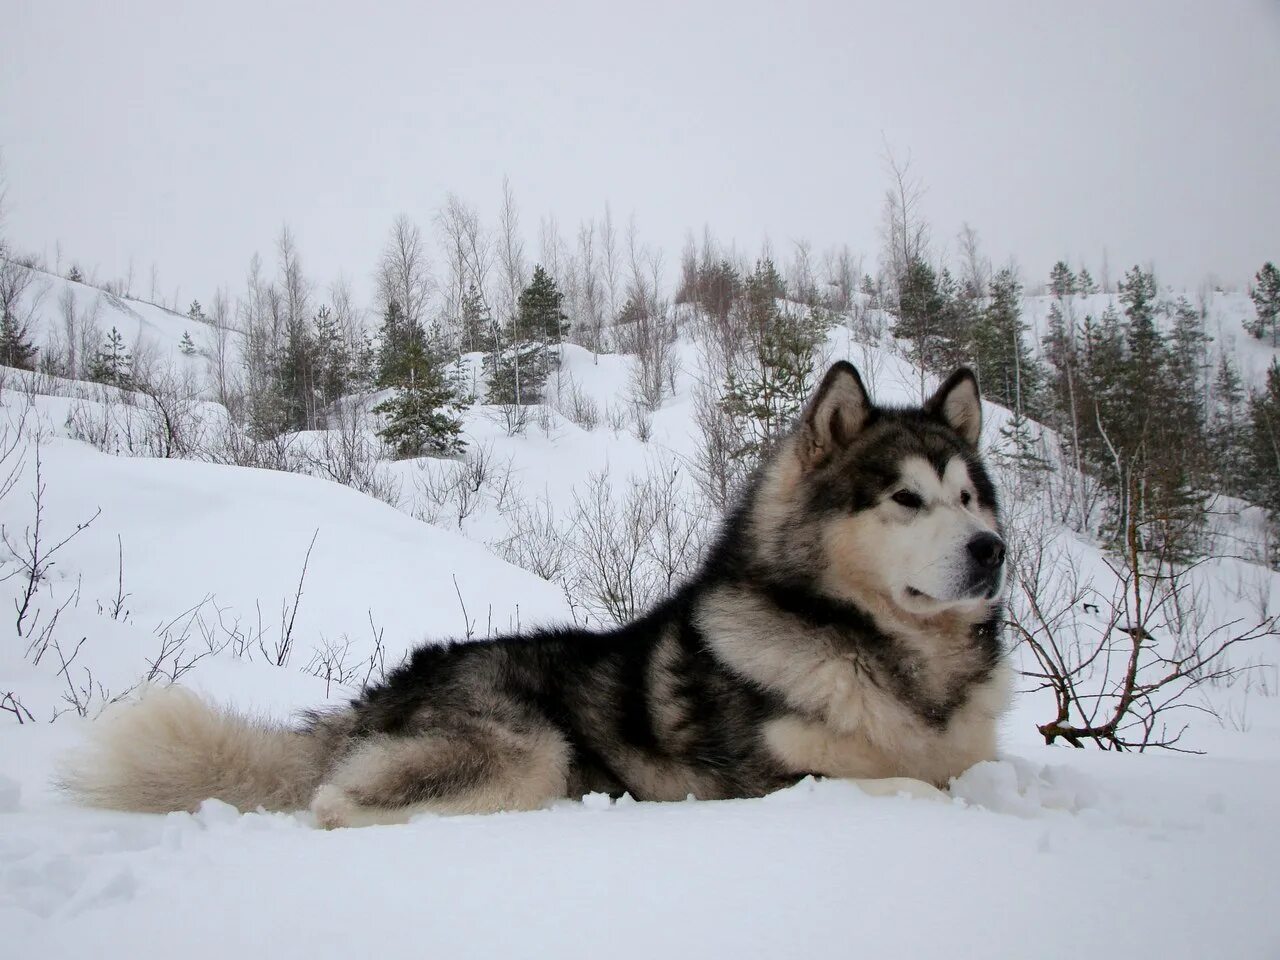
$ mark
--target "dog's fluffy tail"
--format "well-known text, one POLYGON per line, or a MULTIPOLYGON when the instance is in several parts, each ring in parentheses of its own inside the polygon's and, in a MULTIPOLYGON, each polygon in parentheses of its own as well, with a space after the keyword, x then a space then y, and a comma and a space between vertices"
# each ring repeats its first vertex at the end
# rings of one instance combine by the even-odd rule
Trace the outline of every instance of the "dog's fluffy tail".
POLYGON ((315 725, 309 730, 294 730, 215 707, 187 689, 174 686, 149 692, 139 701, 93 723, 88 744, 66 758, 59 776, 60 784, 83 804, 141 812, 194 811, 204 799, 217 798, 244 811, 298 809, 307 805, 324 772, 331 754, 333 738, 315 725))

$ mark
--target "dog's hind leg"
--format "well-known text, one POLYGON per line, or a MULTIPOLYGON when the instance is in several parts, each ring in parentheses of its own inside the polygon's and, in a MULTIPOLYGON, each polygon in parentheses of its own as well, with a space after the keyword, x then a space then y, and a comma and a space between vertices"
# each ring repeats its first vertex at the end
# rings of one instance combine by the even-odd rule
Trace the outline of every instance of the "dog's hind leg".
POLYGON ((381 735, 364 740, 335 767, 315 793, 310 807, 319 825, 325 828, 401 823, 420 813, 457 814, 539 809, 566 795, 570 750, 556 731, 539 726, 517 729, 494 722, 475 722, 403 736, 381 735))

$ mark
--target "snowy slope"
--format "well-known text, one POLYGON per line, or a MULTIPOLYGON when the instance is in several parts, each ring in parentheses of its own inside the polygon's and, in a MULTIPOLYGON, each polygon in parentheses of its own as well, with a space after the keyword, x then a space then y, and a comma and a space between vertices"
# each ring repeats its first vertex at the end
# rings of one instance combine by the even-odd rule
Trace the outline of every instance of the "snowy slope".
MULTIPOLYGON (((977 766, 954 785, 950 802, 869 797, 847 783, 806 782, 761 801, 645 805, 596 797, 535 813, 419 820, 406 826, 322 833, 304 815, 242 815, 214 801, 195 815, 145 816, 75 809, 48 786, 58 753, 75 745, 86 721, 71 713, 45 723, 93 673, 89 714, 130 687, 161 654, 164 635, 189 637, 176 662, 216 646, 181 679, 215 698, 276 716, 343 696, 364 677, 380 630, 388 665, 422 639, 573 617, 561 589, 502 561, 487 548, 505 536, 510 505, 491 482, 468 517, 421 523, 421 475, 461 470, 459 461, 423 460, 383 465, 399 483, 398 509, 315 477, 186 462, 108 456, 67 436, 70 404, 96 401, 37 396, 27 422, 41 424, 46 533, 55 543, 101 507, 101 515, 62 550, 37 596, 43 618, 0 647, 0 693, 18 691, 35 722, 0 714, 0 931, 14 956, 348 957, 357 955, 628 957, 677 956, 1276 956, 1280 929, 1270 904, 1280 843, 1271 806, 1280 782, 1280 719, 1273 669, 1258 684, 1205 691, 1231 723, 1198 718, 1187 742, 1209 756, 1109 754, 1045 747, 1034 729, 1051 707, 1040 695, 1020 695, 1002 727, 1002 761, 977 766), (25 649, 53 611, 67 601, 56 626, 64 658, 80 650, 65 676, 53 649, 34 667, 25 649), (270 662, 290 613, 313 535, 286 667, 270 662), (345 650, 347 683, 325 678, 315 658, 336 647, 345 650)), ((683 470, 699 439, 691 422, 697 351, 681 341, 679 391, 654 414, 649 442, 605 423, 586 431, 559 414, 511 438, 484 406, 467 412, 468 439, 511 467, 511 498, 543 499, 564 518, 589 475, 607 469, 613 485, 656 468, 683 470)), ((1242 561, 1222 559, 1198 572, 1212 622, 1225 622, 1280 594, 1274 574, 1242 561)), ((917 399, 917 373, 893 352, 855 343, 839 329, 828 352, 854 360, 882 401, 917 399)), ((568 349, 562 374, 601 406, 624 404, 632 360, 568 349)), ((14 488, 0 502, 0 521, 13 544, 32 525, 36 450, 29 442, 0 465, 0 477, 23 455, 14 488)), ((1109 573, 1096 546, 1058 529, 1053 546, 1102 583, 1109 573)), ((10 388, 1 393, 0 434, 26 412, 27 396, 10 388)), ((995 447, 1006 412, 988 405, 984 442, 995 447)), ((18 578, 0 582, 0 613, 21 597, 18 578)), ((1025 510, 1043 522, 1046 507, 1028 492, 1025 510)), ((1280 662, 1272 640, 1251 656, 1280 662)))
POLYGON ((37 270, 30 270, 30 278, 15 313, 29 322, 28 332, 37 348, 43 351, 52 345, 60 351, 65 350, 68 342, 68 317, 77 329, 76 339, 80 339, 79 329, 89 331, 87 341, 101 347, 101 338, 113 328, 119 331, 126 349, 136 354, 140 347, 162 360, 197 368, 203 362, 196 357, 185 357, 178 348, 184 333, 188 332, 197 348, 205 347, 213 331, 212 323, 199 321, 151 303, 118 297, 96 287, 37 270))

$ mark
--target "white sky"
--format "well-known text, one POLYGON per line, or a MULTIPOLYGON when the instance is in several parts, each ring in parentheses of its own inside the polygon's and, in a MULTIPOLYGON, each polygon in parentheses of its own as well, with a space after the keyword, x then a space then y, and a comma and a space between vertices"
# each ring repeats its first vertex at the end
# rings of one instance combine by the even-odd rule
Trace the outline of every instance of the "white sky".
POLYGON ((1159 2, 777 3, 732 2, 560 3, 208 3, 0 0, 0 133, 10 188, 6 233, 18 247, 73 258, 104 280, 135 269, 134 292, 147 293, 151 263, 157 263, 165 296, 208 298, 219 283, 238 290, 251 253, 270 253, 282 221, 294 228, 309 275, 325 282, 342 272, 364 290, 390 223, 402 211, 426 225, 451 190, 492 215, 509 175, 532 242, 540 216, 554 212, 566 236, 610 202, 617 218, 635 212, 643 238, 665 248, 670 280, 685 232, 708 223, 721 238, 753 252, 767 235, 783 260, 793 239, 849 244, 875 261, 888 141, 925 182, 934 239, 950 244, 963 220, 974 225, 993 260, 1015 257, 1028 281, 1040 281, 1058 256, 1086 260, 1097 276, 1105 246, 1114 277, 1131 262, 1154 263, 1162 280, 1193 285, 1209 274, 1240 284, 1280 249, 1280 5, 1272 0, 1163 0, 1159 2))

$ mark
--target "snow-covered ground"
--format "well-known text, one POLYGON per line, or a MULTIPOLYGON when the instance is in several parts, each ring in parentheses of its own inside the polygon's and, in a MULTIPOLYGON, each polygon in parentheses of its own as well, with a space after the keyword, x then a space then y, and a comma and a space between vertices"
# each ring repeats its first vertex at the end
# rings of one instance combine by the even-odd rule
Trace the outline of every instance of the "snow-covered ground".
MULTIPOLYGON (((512 494, 490 482, 469 515, 423 523, 422 474, 462 469, 456 462, 420 461, 385 465, 398 490, 395 507, 315 477, 194 462, 111 456, 68 436, 71 408, 97 400, 27 395, 11 381, 0 393, 0 432, 26 414, 24 439, 0 467, 0 479, 20 463, 11 491, 0 500, 0 522, 16 554, 33 523, 38 452, 44 542, 51 546, 102 511, 55 555, 18 635, 0 645, 0 697, 13 690, 32 718, 0 713, 0 944, 14 957, 635 956, 1267 957, 1280 955, 1280 921, 1273 909, 1280 844, 1272 806, 1280 784, 1280 710, 1273 667, 1252 681, 1203 691, 1227 722, 1195 714, 1186 743, 1207 755, 1109 753, 1045 746, 1034 727, 1052 714, 1043 694, 1021 694, 1002 725, 1002 760, 969 770, 945 801, 870 797, 848 783, 807 781, 760 801, 644 804, 595 796, 540 812, 457 818, 325 833, 302 815, 244 814, 211 800, 197 814, 135 815, 74 808, 49 785, 59 754, 77 744, 86 725, 71 700, 92 716, 158 665, 155 683, 189 666, 181 681, 219 700, 275 716, 344 696, 377 666, 430 637, 476 635, 584 615, 556 587, 494 554, 507 531, 505 496, 543 502, 566 517, 589 474, 607 470, 614 482, 655 469, 684 470, 698 440, 691 424, 695 350, 682 340, 680 390, 655 413, 649 442, 604 423, 589 431, 556 414, 512 438, 480 407, 468 412, 468 438, 511 469, 512 494), (28 649, 60 609, 38 665, 28 649)), ((1270 572, 1239 560, 1218 560, 1197 573, 1216 623, 1268 608, 1280 584, 1270 572)), ((563 374, 604 409, 624 402, 631 360, 568 349, 563 374)), ((854 344, 839 330, 830 351, 854 360, 882 400, 914 400, 918 377, 894 354, 854 344)), ((1053 538, 1090 575, 1107 575, 1097 549, 1058 529, 1053 538)), ((0 613, 16 622, 24 577, 0 582, 0 613)), ((1247 656, 1274 665, 1280 646, 1269 637, 1247 656)), ((986 440, 994 444, 1005 413, 989 407, 986 440)))

